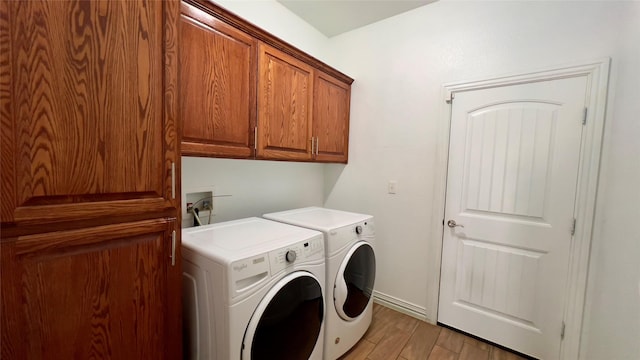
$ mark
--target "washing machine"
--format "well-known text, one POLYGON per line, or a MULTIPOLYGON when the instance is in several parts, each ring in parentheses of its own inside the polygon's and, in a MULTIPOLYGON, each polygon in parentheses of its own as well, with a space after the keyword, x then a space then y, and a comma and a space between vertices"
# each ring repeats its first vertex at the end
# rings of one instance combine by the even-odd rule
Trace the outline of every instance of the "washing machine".
POLYGON ((259 218, 249 218, 192 228, 182 229, 183 261, 183 313, 184 359, 219 360, 241 359, 245 360, 302 359, 323 360, 323 344, 325 320, 324 286, 325 282, 325 260, 323 235, 319 232, 259 218))
POLYGON ((321 231, 325 237, 326 275, 325 297, 328 301, 325 328, 325 359, 336 359, 345 353, 362 338, 372 321, 373 291, 376 268, 374 246, 375 234, 373 216, 317 207, 304 208, 262 215, 264 218, 321 231))

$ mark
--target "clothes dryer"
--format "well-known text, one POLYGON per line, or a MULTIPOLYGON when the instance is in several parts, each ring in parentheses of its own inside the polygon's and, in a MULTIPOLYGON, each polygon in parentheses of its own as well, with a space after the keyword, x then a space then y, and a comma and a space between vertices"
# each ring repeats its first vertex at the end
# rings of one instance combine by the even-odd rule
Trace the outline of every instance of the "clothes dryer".
POLYGON ((247 360, 300 359, 322 360, 323 356, 324 323, 325 315, 324 287, 325 281, 325 260, 323 235, 319 232, 258 218, 249 218, 182 230, 183 257, 184 359, 220 360, 239 359, 247 360))
POLYGON ((336 359, 345 353, 362 338, 372 321, 372 297, 376 268, 374 246, 375 234, 373 216, 317 207, 305 208, 263 215, 265 218, 320 231, 324 234, 326 259, 326 278, 325 297, 328 301, 325 329, 325 359, 336 359))

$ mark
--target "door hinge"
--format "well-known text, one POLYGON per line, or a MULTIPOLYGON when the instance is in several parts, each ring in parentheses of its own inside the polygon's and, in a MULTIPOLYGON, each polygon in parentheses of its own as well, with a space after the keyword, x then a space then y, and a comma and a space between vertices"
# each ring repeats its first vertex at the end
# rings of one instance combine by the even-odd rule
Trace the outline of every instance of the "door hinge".
POLYGON ((172 162, 171 165, 171 195, 172 199, 175 199, 175 189, 176 185, 175 170, 175 162, 172 162))
POLYGON ((572 236, 575 234, 576 226, 576 222, 577 222, 576 218, 573 218, 573 220, 570 232, 572 236))
POLYGON ((583 114, 582 125, 586 125, 587 120, 588 108, 586 107, 585 106, 583 114))
POLYGON ((174 230, 172 231, 171 256, 171 265, 174 266, 175 266, 175 262, 176 244, 176 231, 174 230))
POLYGON ((455 96, 455 94, 453 92, 449 91, 448 90, 445 99, 445 100, 447 104, 451 104, 455 96))
POLYGON ((258 131, 257 127, 254 127, 254 150, 257 150, 257 131, 258 131))
POLYGON ((566 325, 564 321, 562 323, 561 332, 560 337, 561 335, 561 340, 563 340, 565 335, 565 331, 566 325))

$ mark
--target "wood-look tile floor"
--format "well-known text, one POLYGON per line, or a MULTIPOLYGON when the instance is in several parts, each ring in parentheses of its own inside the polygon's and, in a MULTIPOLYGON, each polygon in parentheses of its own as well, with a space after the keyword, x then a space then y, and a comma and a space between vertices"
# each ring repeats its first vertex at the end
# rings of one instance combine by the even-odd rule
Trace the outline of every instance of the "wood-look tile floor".
POLYGON ((516 360, 524 358, 491 345, 443 327, 435 326, 398 312, 378 304, 374 303, 372 324, 361 340, 347 353, 339 360, 414 360, 418 359, 425 360, 516 360))

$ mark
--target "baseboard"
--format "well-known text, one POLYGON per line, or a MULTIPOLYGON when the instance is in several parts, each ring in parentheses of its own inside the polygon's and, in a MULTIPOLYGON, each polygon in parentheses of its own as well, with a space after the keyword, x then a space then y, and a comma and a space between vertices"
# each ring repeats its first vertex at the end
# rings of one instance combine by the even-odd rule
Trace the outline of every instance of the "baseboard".
POLYGON ((373 296, 375 302, 379 304, 390 308, 394 310, 408 315, 423 321, 427 322, 432 323, 432 321, 426 317, 426 308, 413 304, 397 298, 374 290, 373 296))

